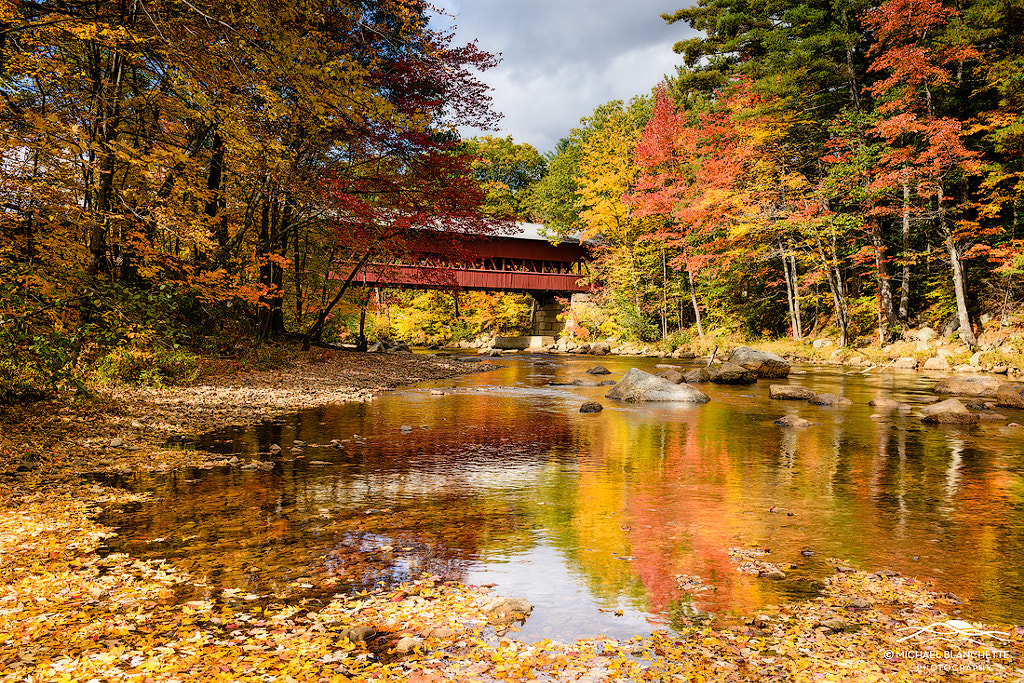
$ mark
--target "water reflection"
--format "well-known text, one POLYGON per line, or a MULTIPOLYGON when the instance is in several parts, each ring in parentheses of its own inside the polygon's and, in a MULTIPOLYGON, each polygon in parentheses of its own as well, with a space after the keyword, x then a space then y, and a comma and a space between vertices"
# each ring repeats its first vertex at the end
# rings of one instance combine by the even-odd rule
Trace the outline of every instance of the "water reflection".
MULTIPOLYGON (((123 526, 122 547, 136 554, 165 557, 222 585, 241 585, 256 591, 310 590, 327 593, 401 581, 428 572, 476 583, 496 583, 503 593, 525 596, 539 606, 519 637, 568 639, 602 633, 618 638, 704 614, 747 614, 763 604, 806 597, 814 580, 833 572, 832 557, 866 569, 890 569, 936 581, 940 588, 973 601, 964 614, 995 623, 1024 622, 1021 573, 1024 484, 1020 454, 1022 431, 995 421, 970 429, 924 426, 911 413, 873 413, 869 400, 885 397, 920 405, 935 380, 913 374, 845 374, 837 370, 812 370, 788 381, 846 396, 855 403, 844 409, 768 399, 768 382, 741 388, 709 386, 710 405, 606 405, 599 415, 578 414, 582 401, 602 399, 605 387, 549 387, 549 382, 584 378, 593 358, 533 359, 509 359, 504 370, 401 391, 370 402, 317 409, 246 431, 228 429, 200 438, 199 446, 218 453, 270 459, 270 444, 284 446, 272 473, 223 468, 158 477, 139 475, 131 484, 161 498, 109 521, 123 526), (776 583, 737 572, 728 550, 746 546, 765 547, 789 577, 776 583), (678 575, 699 576, 717 590, 687 595, 678 588, 678 575), (806 429, 778 428, 772 421, 789 412, 817 423, 806 429), (289 452, 295 441, 306 443, 300 452, 289 452)), ((600 361, 617 376, 633 365, 652 370, 656 361, 611 358, 600 361)))

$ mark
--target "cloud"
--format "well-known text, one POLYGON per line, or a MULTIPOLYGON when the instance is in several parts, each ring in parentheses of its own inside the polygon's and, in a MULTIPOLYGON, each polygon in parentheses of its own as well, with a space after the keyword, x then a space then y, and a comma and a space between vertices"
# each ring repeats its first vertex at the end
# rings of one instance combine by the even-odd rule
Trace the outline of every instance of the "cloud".
POLYGON ((492 89, 494 108, 505 115, 497 135, 512 135, 517 142, 527 142, 546 152, 598 106, 613 99, 628 100, 637 95, 647 94, 665 75, 673 73, 681 58, 672 52, 672 45, 690 32, 685 26, 665 24, 659 14, 676 10, 681 4, 659 0, 592 0, 584 4, 574 0, 443 0, 436 4, 455 16, 457 44, 477 40, 481 49, 502 54, 502 64, 480 76, 492 89))

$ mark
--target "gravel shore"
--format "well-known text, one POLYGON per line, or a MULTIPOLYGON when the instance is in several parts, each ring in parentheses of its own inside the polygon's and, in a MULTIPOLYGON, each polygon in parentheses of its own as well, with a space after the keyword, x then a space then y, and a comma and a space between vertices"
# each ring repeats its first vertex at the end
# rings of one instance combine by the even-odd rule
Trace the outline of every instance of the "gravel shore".
POLYGON ((375 354, 344 351, 320 351, 285 367, 273 370, 236 373, 206 378, 192 387, 152 388, 118 387, 97 398, 72 400, 58 399, 17 406, 0 406, 0 472, 30 479, 102 470, 163 470, 202 463, 205 457, 199 453, 166 447, 174 436, 195 435, 229 425, 247 426, 275 416, 317 406, 372 399, 374 395, 425 380, 435 380, 497 369, 498 365, 477 362, 467 363, 451 357, 385 353, 375 354))
POLYGON ((461 362, 450 357, 406 354, 376 354, 336 351, 325 360, 314 362, 302 360, 287 368, 234 374, 207 380, 196 386, 165 389, 122 389, 114 395, 130 409, 131 421, 147 423, 150 428, 169 434, 195 433, 230 424, 247 425, 280 414, 314 407, 369 399, 377 394, 422 381, 441 379, 496 369, 499 365, 461 362))

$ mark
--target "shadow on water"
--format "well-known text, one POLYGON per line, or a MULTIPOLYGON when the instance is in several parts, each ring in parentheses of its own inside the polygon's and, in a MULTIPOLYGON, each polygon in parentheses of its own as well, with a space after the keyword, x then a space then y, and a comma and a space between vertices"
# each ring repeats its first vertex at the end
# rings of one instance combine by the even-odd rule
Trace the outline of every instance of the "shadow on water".
MULTIPOLYGON (((121 528, 110 550, 168 559, 213 586, 231 586, 255 593, 313 597, 398 583, 428 573, 472 583, 494 583, 502 594, 526 597, 537 607, 518 637, 570 639, 601 634, 619 638, 706 618, 729 619, 770 603, 811 597, 840 560, 867 570, 889 569, 935 581, 937 588, 970 600, 964 615, 993 623, 1024 622, 1024 466, 1020 460, 1024 431, 999 420, 968 429, 927 427, 911 414, 872 414, 871 398, 892 397, 918 406, 927 400, 935 379, 911 373, 846 374, 837 369, 810 369, 785 381, 847 396, 855 405, 840 410, 768 399, 768 381, 749 387, 705 386, 713 401, 705 406, 617 404, 602 397, 607 387, 549 385, 582 377, 595 359, 520 357, 505 359, 504 370, 423 385, 365 402, 315 409, 246 429, 227 427, 186 444, 220 456, 276 462, 271 472, 224 466, 159 475, 135 474, 114 483, 153 494, 156 500, 109 514, 104 522, 121 528), (738 572, 730 548, 769 548, 767 560, 786 571, 787 579, 775 582, 738 572), (805 429, 778 428, 772 421, 790 412, 816 423, 805 429), (577 412, 586 400, 601 400, 606 410, 594 416, 577 412), (681 590, 688 577, 697 577, 713 590, 681 590)), ((614 379, 631 366, 654 370, 655 359, 603 358, 614 379)))

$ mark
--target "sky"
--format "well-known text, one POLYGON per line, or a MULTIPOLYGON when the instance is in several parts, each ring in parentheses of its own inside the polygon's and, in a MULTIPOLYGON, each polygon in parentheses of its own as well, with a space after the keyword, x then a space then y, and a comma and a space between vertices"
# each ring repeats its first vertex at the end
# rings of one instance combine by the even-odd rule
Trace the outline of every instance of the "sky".
POLYGON ((492 88, 493 108, 504 115, 498 131, 463 131, 463 135, 512 136, 515 142, 531 144, 544 154, 599 105, 617 99, 627 101, 636 95, 647 94, 667 74, 673 74, 682 57, 671 50, 674 43, 695 34, 683 23, 668 25, 659 16, 688 5, 690 0, 434 0, 435 5, 452 16, 456 26, 455 45, 477 40, 481 50, 501 54, 502 64, 478 76, 492 88))

